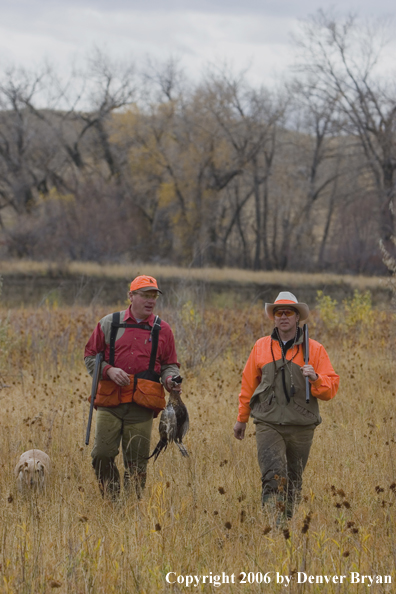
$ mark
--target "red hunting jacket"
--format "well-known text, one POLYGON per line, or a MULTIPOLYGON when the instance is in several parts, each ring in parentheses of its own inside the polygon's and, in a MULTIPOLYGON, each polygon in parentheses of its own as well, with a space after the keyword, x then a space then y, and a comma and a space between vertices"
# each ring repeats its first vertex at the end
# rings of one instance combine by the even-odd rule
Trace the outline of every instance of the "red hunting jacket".
MULTIPOLYGON (((137 374, 148 370, 152 345, 150 333, 144 326, 146 325, 153 326, 155 315, 151 314, 147 319, 141 322, 142 328, 118 328, 115 344, 114 367, 123 369, 130 377, 130 386, 122 387, 118 386, 108 378, 107 372, 110 367, 109 363, 112 314, 109 314, 100 320, 86 345, 84 355, 85 363, 89 373, 93 374, 96 353, 104 352, 104 359, 101 370, 102 375, 95 401, 96 406, 114 407, 121 403, 133 401, 140 405, 159 410, 163 408, 165 402, 162 385, 150 380, 139 378, 137 386, 137 374), (151 406, 146 403, 153 397, 156 405, 151 406)), ((169 324, 161 320, 156 358, 154 370, 164 383, 167 377, 178 373, 179 365, 177 358, 174 337, 169 324)), ((129 308, 121 312, 120 321, 130 324, 138 324, 129 308)))

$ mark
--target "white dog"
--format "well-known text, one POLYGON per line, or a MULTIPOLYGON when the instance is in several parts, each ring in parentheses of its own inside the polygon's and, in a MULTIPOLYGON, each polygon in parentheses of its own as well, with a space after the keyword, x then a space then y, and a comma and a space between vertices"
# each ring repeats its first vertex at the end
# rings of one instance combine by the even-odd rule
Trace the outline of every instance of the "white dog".
POLYGON ((24 452, 21 456, 15 468, 15 476, 17 483, 18 491, 22 493, 27 491, 29 489, 40 491, 44 490, 48 481, 51 470, 51 462, 49 456, 41 450, 34 449, 24 452))

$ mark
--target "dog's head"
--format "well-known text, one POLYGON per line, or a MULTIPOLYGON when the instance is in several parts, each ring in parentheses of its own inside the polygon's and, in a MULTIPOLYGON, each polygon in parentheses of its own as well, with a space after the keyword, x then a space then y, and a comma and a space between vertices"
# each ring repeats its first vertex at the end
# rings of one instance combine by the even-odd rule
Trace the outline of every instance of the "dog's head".
POLYGON ((46 480, 46 468, 39 460, 29 459, 20 464, 18 468, 18 475, 17 479, 19 490, 28 490, 26 489, 40 490, 44 489, 46 480))

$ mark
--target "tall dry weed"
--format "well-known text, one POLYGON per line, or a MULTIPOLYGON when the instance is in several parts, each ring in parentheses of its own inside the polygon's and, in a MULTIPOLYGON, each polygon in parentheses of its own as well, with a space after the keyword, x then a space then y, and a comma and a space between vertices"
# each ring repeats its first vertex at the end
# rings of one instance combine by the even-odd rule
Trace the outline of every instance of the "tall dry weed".
MULTIPOLYGON (((108 311, 85 308, 61 309, 48 306, 39 310, 17 309, 9 313, 9 366, 2 371, 7 388, 0 389, 0 465, 0 593, 62 592, 83 594, 178 592, 190 591, 183 584, 167 584, 166 574, 208 576, 207 583, 194 589, 205 592, 313 592, 344 593, 365 591, 366 586, 348 584, 296 584, 297 571, 316 576, 358 573, 396 577, 395 534, 396 471, 394 462, 396 443, 394 367, 391 359, 390 315, 375 311, 369 326, 363 333, 340 321, 337 332, 327 327, 318 310, 313 312, 310 323, 311 337, 322 340, 341 379, 340 390, 334 401, 320 404, 324 423, 317 429, 310 458, 304 475, 303 500, 293 520, 282 530, 277 529, 270 514, 263 513, 260 504, 260 483, 253 423, 249 423, 244 442, 234 440, 232 430, 236 418, 241 372, 254 341, 271 328, 259 306, 217 311, 193 302, 184 309, 164 308, 158 313, 174 326, 185 378, 182 389, 192 422, 185 441, 191 457, 183 460, 176 448, 169 447, 154 465, 150 462, 147 489, 141 501, 123 496, 117 506, 101 499, 90 463, 90 449, 84 446, 90 384, 82 360, 83 347, 98 319, 108 311), (54 472, 46 493, 24 498, 17 495, 12 469, 21 452, 34 447, 46 450, 53 462, 54 472), (249 573, 269 576, 270 584, 241 583, 249 573), (276 573, 294 577, 287 589, 276 584, 276 573), (214 586, 214 577, 224 573, 237 583, 214 586), (197 348, 196 359, 190 354, 197 348)), ((370 593, 392 592, 394 586, 372 584, 370 593)))

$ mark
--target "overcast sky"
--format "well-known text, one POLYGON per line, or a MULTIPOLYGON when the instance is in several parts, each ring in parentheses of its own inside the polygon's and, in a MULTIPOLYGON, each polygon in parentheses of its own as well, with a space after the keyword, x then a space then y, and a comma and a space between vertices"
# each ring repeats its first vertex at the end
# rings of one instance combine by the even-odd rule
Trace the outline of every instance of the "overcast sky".
MULTIPOLYGON (((268 84, 280 73, 286 73, 293 60, 293 49, 289 35, 297 26, 298 21, 330 4, 314 0, 0 0, 0 70, 10 64, 31 67, 40 64, 45 58, 61 69, 73 61, 77 62, 96 46, 103 49, 112 56, 131 59, 139 65, 147 55, 160 60, 172 56, 180 59, 186 73, 197 79, 207 65, 226 61, 236 69, 250 67, 250 75, 253 81, 268 84)), ((374 18, 393 14, 393 0, 344 0, 330 3, 337 11, 351 11, 374 18)))

